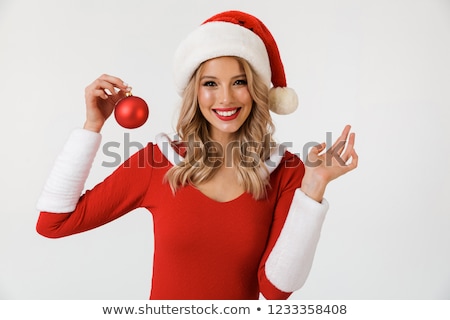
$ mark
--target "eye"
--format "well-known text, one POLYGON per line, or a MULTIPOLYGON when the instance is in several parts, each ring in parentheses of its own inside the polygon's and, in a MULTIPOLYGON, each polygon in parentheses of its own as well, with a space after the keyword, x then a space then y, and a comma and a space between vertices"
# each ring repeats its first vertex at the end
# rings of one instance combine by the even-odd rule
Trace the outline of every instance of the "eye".
POLYGON ((234 85, 243 86, 247 85, 247 80, 245 79, 239 79, 235 81, 234 85))
POLYGON ((216 86, 216 83, 213 81, 207 81, 203 83, 203 86, 210 87, 216 86))

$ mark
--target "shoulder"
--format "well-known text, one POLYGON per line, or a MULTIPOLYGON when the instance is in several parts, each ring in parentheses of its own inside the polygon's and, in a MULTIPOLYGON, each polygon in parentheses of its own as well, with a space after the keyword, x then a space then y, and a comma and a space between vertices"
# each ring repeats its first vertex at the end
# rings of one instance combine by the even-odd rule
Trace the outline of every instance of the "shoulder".
POLYGON ((183 160, 184 148, 176 140, 172 140, 168 134, 163 133, 159 133, 155 138, 154 142, 148 142, 146 146, 137 151, 126 160, 123 165, 130 167, 135 167, 136 164, 139 167, 148 166, 152 167, 157 166, 162 163, 175 165, 179 163, 183 160))
POLYGON ((120 167, 129 168, 139 169, 148 168, 152 168, 156 166, 154 165, 159 163, 164 162, 165 158, 164 156, 158 147, 156 143, 148 142, 145 146, 133 154, 127 159, 123 163, 120 167))
POLYGON ((281 144, 276 146, 272 151, 270 156, 265 162, 267 168, 270 174, 274 173, 276 171, 281 171, 290 170, 288 171, 297 170, 304 171, 304 165, 300 158, 298 154, 294 154, 289 151, 281 144))
MULTIPOLYGON (((278 162, 275 166, 270 173, 270 178, 272 187, 277 186, 283 188, 299 188, 305 172, 305 168, 303 163, 299 156, 288 151, 284 149, 284 151, 278 162)), ((272 163, 273 166, 276 163, 272 163)))
POLYGON ((144 147, 135 153, 123 163, 123 166, 137 168, 149 167, 158 168, 166 168, 178 164, 184 160, 183 153, 184 155, 184 147, 178 143, 177 140, 172 140, 166 133, 161 133, 155 136, 155 142, 150 142, 144 147))
POLYGON ((304 164, 300 158, 298 154, 295 154, 288 151, 285 151, 282 159, 279 165, 280 166, 284 168, 291 169, 299 169, 303 171, 304 169, 304 164))
POLYGON ((183 144, 178 141, 176 135, 172 140, 169 135, 165 133, 161 133, 156 136, 155 141, 155 145, 158 150, 157 152, 161 153, 162 156, 173 165, 177 165, 184 160, 185 149, 183 144))

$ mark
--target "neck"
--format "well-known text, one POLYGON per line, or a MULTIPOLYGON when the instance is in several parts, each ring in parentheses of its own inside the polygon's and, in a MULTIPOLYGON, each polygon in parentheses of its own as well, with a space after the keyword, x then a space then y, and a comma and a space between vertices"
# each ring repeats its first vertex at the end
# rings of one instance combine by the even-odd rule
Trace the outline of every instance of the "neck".
POLYGON ((226 150, 231 141, 236 140, 236 135, 233 133, 227 133, 219 132, 221 133, 216 133, 211 135, 211 137, 213 141, 218 143, 222 146, 223 150, 226 150))
POLYGON ((221 154, 223 157, 223 164, 228 163, 233 160, 231 160, 233 156, 233 152, 237 152, 233 149, 237 146, 233 145, 233 141, 236 141, 236 134, 234 133, 228 133, 220 132, 211 135, 211 138, 213 142, 219 144, 222 150, 221 154))

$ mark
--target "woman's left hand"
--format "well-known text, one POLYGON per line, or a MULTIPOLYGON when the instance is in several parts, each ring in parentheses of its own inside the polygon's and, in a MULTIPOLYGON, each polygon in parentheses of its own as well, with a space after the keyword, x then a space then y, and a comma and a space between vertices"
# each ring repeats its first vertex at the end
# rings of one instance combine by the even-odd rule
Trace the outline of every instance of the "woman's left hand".
POLYGON ((355 134, 350 132, 351 127, 347 125, 340 136, 330 149, 323 153, 326 147, 325 142, 311 149, 305 162, 305 174, 302 183, 301 189, 306 195, 321 203, 327 184, 331 181, 356 168, 358 161, 358 156, 354 148, 355 138, 355 134))

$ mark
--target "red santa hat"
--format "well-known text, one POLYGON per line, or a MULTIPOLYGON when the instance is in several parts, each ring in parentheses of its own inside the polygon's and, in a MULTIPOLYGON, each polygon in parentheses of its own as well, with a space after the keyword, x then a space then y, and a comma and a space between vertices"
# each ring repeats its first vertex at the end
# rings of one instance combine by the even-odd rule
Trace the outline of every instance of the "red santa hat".
POLYGON ((298 103, 298 99, 294 90, 287 87, 285 73, 276 42, 267 27, 257 18, 249 14, 238 11, 226 11, 213 16, 207 20, 191 33, 180 45, 175 53, 174 66, 175 84, 180 94, 182 94, 193 74, 200 64, 210 59, 222 56, 236 56, 247 60, 255 71, 269 87, 269 104, 270 110, 278 114, 290 114, 296 110, 298 103))

